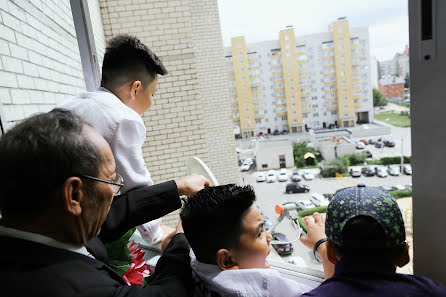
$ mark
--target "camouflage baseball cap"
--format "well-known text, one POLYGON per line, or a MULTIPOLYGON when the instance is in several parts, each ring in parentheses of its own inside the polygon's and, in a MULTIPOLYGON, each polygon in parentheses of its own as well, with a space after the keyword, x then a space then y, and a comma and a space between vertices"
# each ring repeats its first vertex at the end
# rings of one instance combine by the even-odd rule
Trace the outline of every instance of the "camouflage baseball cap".
POLYGON ((333 196, 328 206, 327 211, 326 224, 325 229, 327 237, 330 241, 342 246, 343 242, 342 230, 348 221, 353 218, 362 215, 371 217, 379 223, 384 230, 387 240, 384 245, 387 247, 393 247, 402 245, 405 241, 405 230, 404 223, 400 209, 395 199, 386 191, 380 188, 372 187, 367 187, 363 184, 358 184, 357 187, 351 187, 340 190, 333 196))

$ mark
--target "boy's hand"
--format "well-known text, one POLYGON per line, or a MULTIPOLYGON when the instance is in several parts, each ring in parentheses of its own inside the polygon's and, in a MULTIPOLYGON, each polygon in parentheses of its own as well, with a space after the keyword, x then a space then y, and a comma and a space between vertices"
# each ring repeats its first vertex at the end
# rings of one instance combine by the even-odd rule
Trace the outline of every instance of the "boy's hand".
POLYGON ((187 176, 177 180, 175 180, 178 190, 180 196, 185 196, 189 197, 191 196, 205 187, 210 186, 210 183, 208 179, 201 175, 197 175, 195 174, 193 175, 187 176))
POLYGON ((308 248, 312 250, 317 241, 321 239, 326 237, 325 230, 325 214, 321 214, 316 212, 311 216, 307 216, 303 218, 304 222, 306 223, 307 229, 307 236, 303 235, 301 236, 300 241, 308 248))

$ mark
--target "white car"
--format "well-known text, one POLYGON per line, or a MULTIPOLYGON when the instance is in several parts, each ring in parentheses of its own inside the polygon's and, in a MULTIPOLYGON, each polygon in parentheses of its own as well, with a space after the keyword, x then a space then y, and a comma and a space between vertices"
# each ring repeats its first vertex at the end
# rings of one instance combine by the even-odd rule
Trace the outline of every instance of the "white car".
POLYGON ((356 149, 365 149, 365 144, 362 142, 358 142, 356 145, 356 149))
POLYGON ((361 176, 361 172, 360 168, 354 167, 355 168, 351 168, 350 171, 350 175, 353 177, 359 177, 361 176))
POLYGON ((314 175, 312 172, 307 171, 306 170, 303 174, 304 179, 307 180, 313 180, 315 176, 314 175))
POLYGON ((287 181, 288 179, 288 172, 287 170, 283 168, 283 169, 280 170, 279 176, 278 178, 279 182, 287 181))
POLYGON ((258 172, 257 175, 257 179, 256 177, 257 182, 264 182, 266 180, 266 176, 264 172, 258 172))
POLYGON ((246 161, 244 161, 240 168, 241 171, 249 171, 252 165, 253 164, 246 161))
POLYGON ((276 175, 274 170, 269 170, 267 175, 266 180, 268 183, 275 182, 276 182, 276 175))
POLYGON ((252 165, 253 163, 253 159, 252 158, 249 158, 245 159, 244 163, 246 163, 252 165))
POLYGON ((386 168, 383 166, 379 166, 381 167, 376 167, 375 171, 377 176, 379 177, 383 177, 383 178, 388 176, 388 174, 386 168))
POLYGON ((328 206, 329 202, 329 200, 325 197, 322 195, 318 193, 312 193, 311 196, 310 200, 314 205, 319 206, 328 206))
POLYGON ((388 167, 388 173, 393 176, 399 176, 400 174, 400 166, 398 165, 392 165, 388 167))
POLYGON ((310 200, 306 199, 305 200, 301 200, 296 202, 297 208, 299 210, 301 210, 315 208, 315 206, 310 200))

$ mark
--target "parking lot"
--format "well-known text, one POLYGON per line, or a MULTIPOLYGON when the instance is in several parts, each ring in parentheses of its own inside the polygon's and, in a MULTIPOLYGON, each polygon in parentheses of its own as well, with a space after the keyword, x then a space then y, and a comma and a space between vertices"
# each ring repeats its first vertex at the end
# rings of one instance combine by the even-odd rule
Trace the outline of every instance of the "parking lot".
MULTIPOLYGON (((316 192, 321 194, 328 193, 333 193, 339 189, 363 183, 369 186, 388 186, 405 185, 413 183, 410 175, 390 176, 385 178, 373 177, 366 177, 362 176, 357 178, 348 177, 336 178, 320 178, 318 174, 319 169, 308 169, 315 173, 316 177, 311 181, 302 180, 300 183, 310 186, 310 193, 288 194, 285 193, 285 186, 292 181, 267 183, 265 182, 256 182, 257 172, 251 168, 251 171, 245 172, 243 174, 244 183, 252 186, 256 192, 257 200, 257 204, 266 216, 274 223, 278 216, 275 212, 275 205, 297 200, 310 199, 312 193, 316 192)), ((293 242, 294 252, 289 256, 282 257, 283 261, 288 261, 292 259, 301 266, 322 269, 321 265, 315 261, 311 251, 303 246, 300 242, 293 242)), ((295 232, 288 221, 284 220, 275 231, 286 234, 289 240, 295 239, 295 232)), ((290 174, 293 170, 288 170, 290 174)), ((276 172, 278 176, 278 170, 276 172)))

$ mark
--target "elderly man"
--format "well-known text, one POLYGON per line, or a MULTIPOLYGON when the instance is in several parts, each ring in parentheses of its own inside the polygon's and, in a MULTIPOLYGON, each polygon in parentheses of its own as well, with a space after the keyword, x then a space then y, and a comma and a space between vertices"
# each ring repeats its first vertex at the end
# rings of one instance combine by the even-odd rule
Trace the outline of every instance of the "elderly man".
MULTIPOLYGON (((124 184, 117 172, 113 155, 107 142, 92 128, 84 124, 78 117, 67 111, 54 111, 32 117, 14 127, 0 139, 0 184, 1 188, 0 205, 2 216, 0 228, 0 244, 2 251, 0 258, 0 281, 2 295, 9 296, 186 296, 190 281, 189 246, 183 234, 179 232, 172 239, 158 263, 152 280, 147 287, 128 286, 122 278, 106 265, 107 253, 98 235, 111 239, 118 237, 131 228, 142 222, 152 219, 144 212, 154 213, 146 196, 148 189, 143 189, 144 194, 132 191, 112 204, 115 195, 124 184), (101 227, 106 219, 110 222, 101 233, 101 227)), ((178 182, 183 193, 193 193, 208 183, 203 177, 193 176, 178 182)), ((160 200, 167 199, 179 201, 178 190, 170 185, 170 193, 158 188, 167 185, 155 186, 151 195, 160 200)))

